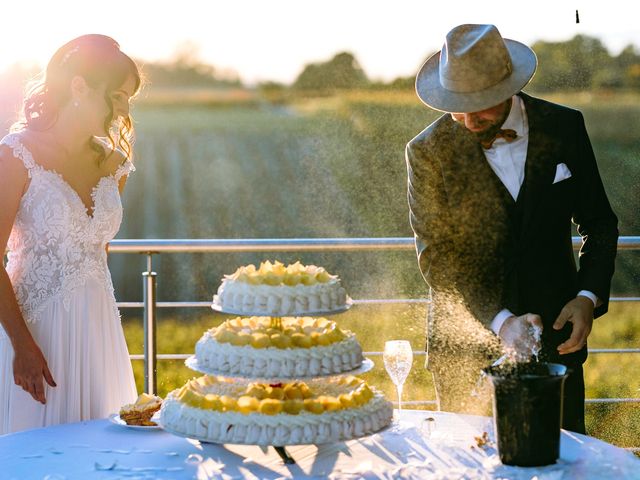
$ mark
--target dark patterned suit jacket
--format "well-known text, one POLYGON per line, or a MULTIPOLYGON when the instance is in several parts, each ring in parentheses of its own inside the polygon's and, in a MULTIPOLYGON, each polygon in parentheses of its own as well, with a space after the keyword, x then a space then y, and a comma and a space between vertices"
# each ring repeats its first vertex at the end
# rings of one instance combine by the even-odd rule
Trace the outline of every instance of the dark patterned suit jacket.
MULTIPOLYGON (((544 323, 543 340, 543 360, 561 361, 555 348, 571 334, 570 322, 560 331, 553 331, 552 326, 562 307, 582 289, 593 291, 603 303, 594 310, 596 318, 607 311, 618 236, 617 219, 611 208, 602 183, 581 112, 522 94, 529 125, 529 137, 524 180, 517 202, 512 199, 489 165, 474 135, 445 114, 409 142, 406 149, 410 219, 415 236, 420 269, 434 292, 435 311, 428 328, 428 347, 430 356, 457 347, 486 352, 489 357, 496 354, 497 339, 488 330, 492 319, 503 308, 508 308, 516 315, 530 312, 540 314, 544 323), (583 240, 577 268, 572 247, 572 220, 583 240), (571 176, 554 183, 557 169, 567 172, 561 164, 568 168, 571 176)), ((580 351, 563 357, 563 363, 582 362, 586 359, 586 347, 580 351)))

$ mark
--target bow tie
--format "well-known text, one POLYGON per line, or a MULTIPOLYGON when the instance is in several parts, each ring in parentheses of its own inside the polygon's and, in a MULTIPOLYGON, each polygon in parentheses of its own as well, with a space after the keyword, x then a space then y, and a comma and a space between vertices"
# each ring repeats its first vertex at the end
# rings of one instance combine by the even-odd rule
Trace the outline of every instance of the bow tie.
POLYGON ((495 141, 499 138, 503 138, 507 143, 511 142, 517 138, 517 132, 512 129, 502 129, 497 132, 493 138, 486 140, 479 141, 484 149, 490 149, 495 141))

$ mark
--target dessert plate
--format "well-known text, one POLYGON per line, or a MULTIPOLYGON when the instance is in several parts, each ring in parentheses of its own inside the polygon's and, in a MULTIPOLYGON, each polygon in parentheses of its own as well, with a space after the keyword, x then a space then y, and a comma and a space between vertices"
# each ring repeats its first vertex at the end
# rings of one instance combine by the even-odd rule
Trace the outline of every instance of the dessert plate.
POLYGON ((367 358, 364 359, 361 366, 355 369, 339 373, 334 373, 322 375, 308 376, 276 377, 258 377, 247 375, 230 374, 227 372, 222 372, 205 366, 199 365, 197 358, 193 355, 185 359, 185 365, 192 370, 205 374, 223 377, 237 381, 248 381, 246 380, 256 381, 265 380, 260 383, 284 383, 292 381, 304 381, 322 378, 339 377, 349 375, 359 375, 370 371, 374 366, 374 362, 367 358))
MULTIPOLYGON (((116 413, 109 415, 108 420, 115 425, 116 425, 133 429, 146 430, 152 430, 162 428, 158 425, 150 426, 134 425, 130 425, 120 418, 119 414, 116 413)), ((158 419, 159 419, 159 415, 154 414, 151 418, 151 420, 157 423, 158 419)))
POLYGON ((246 316, 260 316, 283 317, 319 316, 320 315, 331 315, 343 313, 350 309, 353 304, 353 300, 348 297, 344 306, 333 310, 324 310, 295 313, 280 316, 263 312, 253 312, 241 311, 226 307, 224 307, 214 302, 211 307, 215 312, 246 316))

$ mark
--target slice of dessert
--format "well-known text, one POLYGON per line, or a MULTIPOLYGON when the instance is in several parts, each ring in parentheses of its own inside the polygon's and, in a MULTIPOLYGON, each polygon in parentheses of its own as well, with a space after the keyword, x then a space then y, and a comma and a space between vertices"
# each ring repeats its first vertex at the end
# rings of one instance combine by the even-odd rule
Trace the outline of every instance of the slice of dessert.
POLYGON ((157 396, 145 393, 141 393, 138 397, 135 403, 125 405, 119 410, 119 417, 129 425, 146 426, 156 426, 157 424, 150 419, 161 407, 162 403, 162 398, 157 396))

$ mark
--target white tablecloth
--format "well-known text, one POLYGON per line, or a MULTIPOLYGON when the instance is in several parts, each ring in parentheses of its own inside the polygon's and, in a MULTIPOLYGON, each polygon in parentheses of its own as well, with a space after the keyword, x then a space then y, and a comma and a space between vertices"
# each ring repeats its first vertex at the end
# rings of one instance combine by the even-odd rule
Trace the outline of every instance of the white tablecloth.
POLYGON ((357 440, 325 446, 298 446, 286 448, 296 461, 296 465, 285 465, 273 449, 250 446, 204 444, 172 435, 160 430, 141 431, 115 425, 106 420, 100 420, 63 425, 0 436, 0 479, 30 480, 113 479, 266 479, 289 478, 372 479, 535 479, 541 480, 606 479, 640 479, 640 460, 627 451, 590 437, 563 431, 561 438, 561 457, 556 464, 537 468, 506 467, 500 464, 495 447, 490 445, 479 447, 474 439, 486 430, 493 439, 493 426, 490 418, 437 412, 403 411, 401 419, 405 429, 399 434, 387 431, 357 440), (421 427, 426 416, 436 419, 430 433, 421 427))

